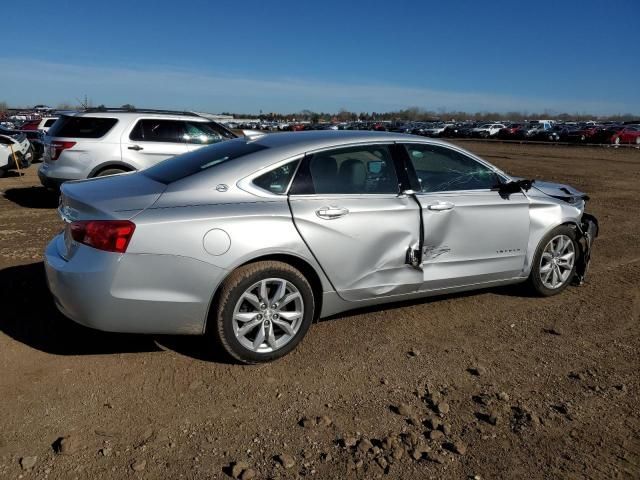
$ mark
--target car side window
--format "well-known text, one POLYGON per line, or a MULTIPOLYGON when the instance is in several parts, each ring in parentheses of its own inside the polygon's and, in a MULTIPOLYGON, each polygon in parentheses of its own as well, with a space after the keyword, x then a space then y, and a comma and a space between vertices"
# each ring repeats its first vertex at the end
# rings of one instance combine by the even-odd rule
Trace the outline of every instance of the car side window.
POLYGON ((294 174, 299 161, 297 160, 285 164, 259 176, 254 179, 253 182, 257 187, 275 194, 285 194, 294 174))
POLYGON ((140 119, 131 132, 129 138, 134 141, 157 142, 180 143, 185 143, 185 122, 176 120, 148 119, 140 119))
POLYGON ((184 139, 187 143, 205 145, 217 143, 225 139, 207 123, 201 122, 186 122, 186 129, 184 139))
POLYGON ((370 145, 337 149, 314 154, 309 161, 309 172, 315 194, 382 194, 398 192, 398 181, 389 147, 385 145, 370 145))
POLYGON ((493 189, 498 183, 498 177, 494 171, 475 160, 455 150, 443 146, 424 144, 409 144, 405 146, 418 178, 420 185, 420 191, 425 193, 451 191, 493 189))

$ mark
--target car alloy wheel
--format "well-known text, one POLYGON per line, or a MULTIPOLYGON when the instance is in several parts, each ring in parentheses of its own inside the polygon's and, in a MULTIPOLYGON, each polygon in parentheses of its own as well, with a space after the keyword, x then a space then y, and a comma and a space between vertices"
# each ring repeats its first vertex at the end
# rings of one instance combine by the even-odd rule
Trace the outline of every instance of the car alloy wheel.
POLYGON ((245 290, 236 304, 233 313, 233 330, 236 338, 241 345, 247 349, 259 353, 271 353, 281 348, 291 341, 300 328, 304 315, 304 303, 301 295, 297 288, 290 282, 281 278, 268 278, 255 283, 245 290))
POLYGON ((573 240, 565 235, 557 235, 552 238, 545 247, 540 260, 539 276, 542 283, 548 289, 554 290, 564 285, 569 279, 573 271, 575 260, 575 248, 573 240))

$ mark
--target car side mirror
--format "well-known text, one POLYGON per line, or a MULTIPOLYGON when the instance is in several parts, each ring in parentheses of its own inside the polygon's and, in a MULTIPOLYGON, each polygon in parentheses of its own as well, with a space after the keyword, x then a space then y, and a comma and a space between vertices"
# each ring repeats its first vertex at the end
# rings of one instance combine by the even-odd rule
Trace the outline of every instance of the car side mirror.
POLYGON ((520 180, 511 181, 504 183, 500 183, 497 187, 501 195, 508 195, 524 191, 530 190, 535 180, 522 179, 520 180))

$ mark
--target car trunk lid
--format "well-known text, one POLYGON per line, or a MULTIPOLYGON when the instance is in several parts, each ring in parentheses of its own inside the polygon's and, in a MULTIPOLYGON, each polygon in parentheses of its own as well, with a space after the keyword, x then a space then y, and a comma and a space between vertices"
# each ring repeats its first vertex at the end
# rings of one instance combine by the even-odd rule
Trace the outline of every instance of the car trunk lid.
POLYGON ((165 185, 137 172, 64 183, 61 188, 60 204, 58 211, 65 224, 64 242, 60 242, 58 247, 61 255, 68 260, 74 253, 76 246, 71 238, 70 225, 73 221, 86 220, 129 220, 145 209, 154 204, 166 189, 165 185))

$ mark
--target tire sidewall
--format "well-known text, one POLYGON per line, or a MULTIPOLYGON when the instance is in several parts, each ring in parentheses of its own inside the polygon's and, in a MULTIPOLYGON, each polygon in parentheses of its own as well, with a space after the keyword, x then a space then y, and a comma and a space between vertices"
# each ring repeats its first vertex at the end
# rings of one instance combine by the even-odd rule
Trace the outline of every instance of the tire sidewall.
POLYGON ((114 175, 124 173, 128 172, 127 171, 122 169, 116 168, 107 168, 95 174, 95 177, 101 177, 114 175))
POLYGON ((576 239, 576 235, 575 231, 572 227, 565 225, 561 225, 556 227, 546 234, 540 242, 536 250, 533 261, 530 277, 530 282, 536 292, 543 296, 551 296, 559 294, 567 288, 571 283, 575 275, 578 258, 580 254, 580 247, 576 239), (541 281, 539 271, 541 258, 545 248, 552 238, 559 235, 565 235, 570 238, 573 243, 575 255, 573 267, 571 273, 563 285, 555 289, 547 288, 541 281))
POLYGON ((270 266, 251 274, 228 286, 228 294, 222 293, 227 298, 221 298, 222 303, 218 309, 217 318, 217 329, 219 339, 232 357, 244 363, 259 363, 271 361, 286 355, 296 348, 305 336, 313 321, 314 315, 314 296, 310 284, 300 272, 292 268, 270 266), (237 340, 233 331, 233 315, 235 307, 240 298, 249 287, 259 281, 268 278, 281 278, 290 282, 297 288, 302 297, 304 312, 302 324, 293 339, 283 347, 274 352, 264 353, 258 353, 247 349, 237 340))

